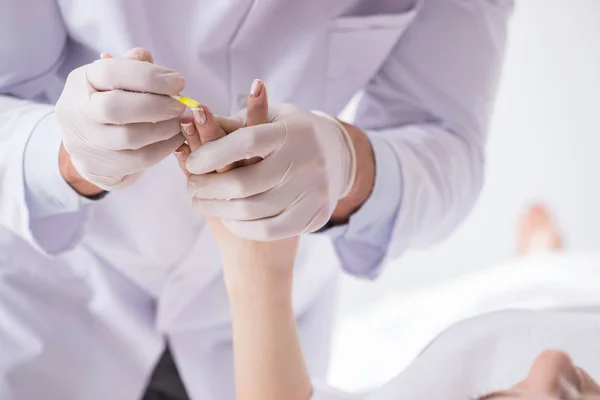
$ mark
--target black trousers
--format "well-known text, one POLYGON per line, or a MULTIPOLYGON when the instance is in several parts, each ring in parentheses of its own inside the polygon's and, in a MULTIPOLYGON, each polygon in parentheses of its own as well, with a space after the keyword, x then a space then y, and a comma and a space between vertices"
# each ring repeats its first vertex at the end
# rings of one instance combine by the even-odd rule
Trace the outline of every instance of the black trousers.
POLYGON ((190 400, 188 396, 174 361, 168 345, 155 368, 147 386, 145 394, 143 395, 142 400, 190 400))

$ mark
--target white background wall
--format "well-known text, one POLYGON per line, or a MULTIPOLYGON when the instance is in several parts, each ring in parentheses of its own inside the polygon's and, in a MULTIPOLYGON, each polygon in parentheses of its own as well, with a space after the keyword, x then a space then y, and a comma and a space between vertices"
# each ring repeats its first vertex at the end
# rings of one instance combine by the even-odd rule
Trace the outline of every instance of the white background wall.
MULTIPOLYGON (((511 258, 515 245, 515 226, 519 213, 532 201, 543 200, 554 210, 560 225, 567 234, 566 245, 579 249, 600 249, 600 0, 519 0, 512 20, 509 47, 495 115, 487 148, 487 175, 485 187, 477 205, 465 223, 444 243, 427 251, 411 252, 389 266, 377 282, 363 282, 344 277, 341 294, 340 324, 351 315, 376 307, 379 299, 390 294, 413 291, 444 279, 498 263, 511 258)), ((334 358, 333 369, 335 375, 343 378, 341 360, 334 358)))

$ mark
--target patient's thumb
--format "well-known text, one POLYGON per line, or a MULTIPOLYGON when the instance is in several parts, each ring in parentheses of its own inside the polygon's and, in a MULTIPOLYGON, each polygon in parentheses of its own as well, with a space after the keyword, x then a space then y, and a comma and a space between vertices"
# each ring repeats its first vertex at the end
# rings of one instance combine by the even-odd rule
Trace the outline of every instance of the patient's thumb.
POLYGON ((246 125, 250 126, 268 123, 268 111, 269 111, 267 91, 266 87, 262 81, 258 79, 255 79, 252 84, 248 100, 246 125))

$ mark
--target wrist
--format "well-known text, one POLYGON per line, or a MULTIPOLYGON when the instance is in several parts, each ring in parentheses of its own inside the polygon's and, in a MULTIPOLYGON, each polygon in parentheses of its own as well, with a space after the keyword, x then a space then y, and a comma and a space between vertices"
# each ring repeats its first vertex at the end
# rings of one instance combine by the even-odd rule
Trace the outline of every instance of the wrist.
POLYGON ((340 224, 347 223, 349 219, 369 198, 373 189, 375 180, 375 159, 373 150, 368 136, 358 128, 352 125, 342 122, 349 135, 355 150, 356 158, 356 171, 353 185, 348 194, 339 200, 337 205, 331 217, 332 224, 340 224))
POLYGON ((275 268, 271 271, 258 269, 254 269, 252 265, 246 263, 245 268, 233 267, 226 262, 223 262, 224 280, 228 295, 232 302, 239 302, 243 304, 266 304, 275 302, 284 304, 291 300, 292 287, 293 283, 293 274, 292 269, 275 268))
POLYGON ((60 172, 64 180, 80 195, 86 197, 94 197, 105 191, 82 178, 73 165, 70 156, 62 144, 61 143, 59 154, 59 164, 60 172))

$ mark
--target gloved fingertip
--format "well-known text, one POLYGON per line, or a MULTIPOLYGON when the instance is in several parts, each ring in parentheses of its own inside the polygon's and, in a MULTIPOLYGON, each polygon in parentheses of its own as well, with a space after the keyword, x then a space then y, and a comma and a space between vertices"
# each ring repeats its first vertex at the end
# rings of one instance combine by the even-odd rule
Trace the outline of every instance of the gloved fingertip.
MULTIPOLYGON (((176 95, 180 93, 185 89, 186 83, 184 76, 179 72, 173 71, 171 72, 165 73, 157 76, 156 78, 159 79, 166 84, 165 90, 167 90, 171 94, 176 95)), ((183 106, 183 104, 178 101, 179 104, 183 106)))
POLYGON ((195 156, 190 154, 186 159, 185 165, 187 170, 192 173, 194 173, 193 170, 193 163, 195 159, 195 156))
POLYGON ((131 49, 125 53, 124 58, 127 58, 135 60, 148 62, 150 63, 154 63, 154 61, 153 56, 151 52, 143 48, 139 47, 136 47, 131 49))
POLYGON ((192 174, 200 175, 206 172, 208 172, 203 170, 203 166, 198 162, 196 153, 191 153, 185 160, 185 166, 186 170, 192 174))

